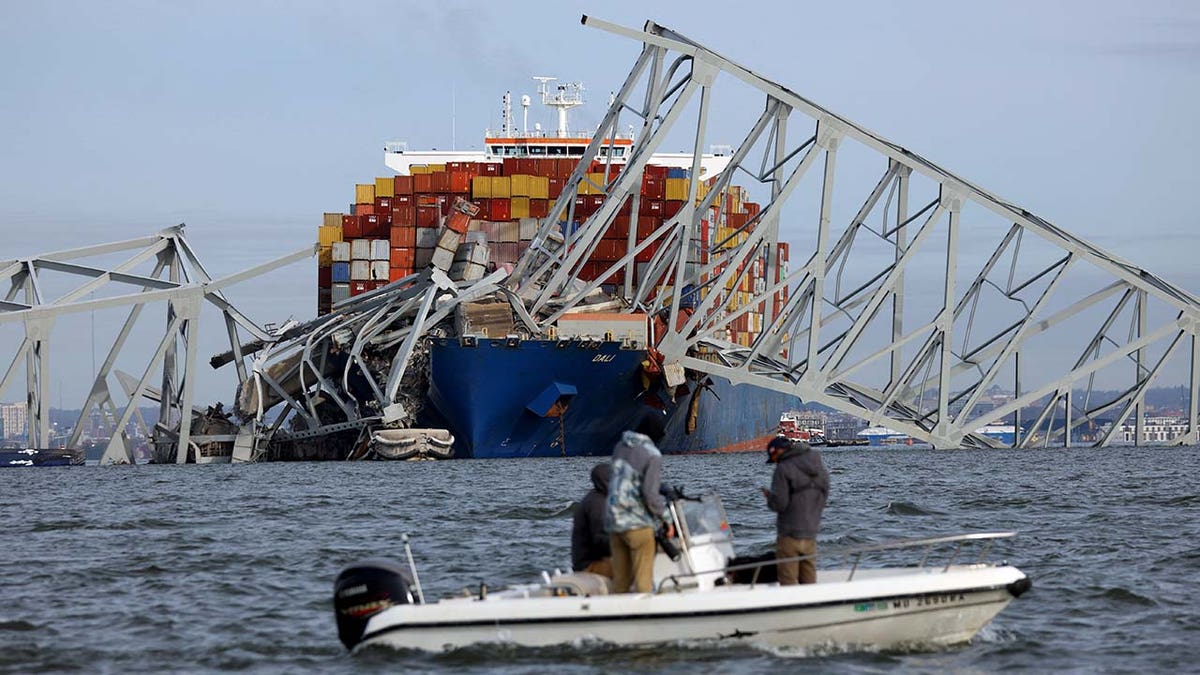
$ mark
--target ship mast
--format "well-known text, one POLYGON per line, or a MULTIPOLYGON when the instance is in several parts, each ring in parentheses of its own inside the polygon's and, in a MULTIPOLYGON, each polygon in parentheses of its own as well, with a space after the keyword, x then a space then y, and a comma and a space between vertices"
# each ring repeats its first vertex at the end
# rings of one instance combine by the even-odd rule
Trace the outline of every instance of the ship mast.
POLYGON ((551 95, 546 84, 558 78, 539 76, 535 76, 534 79, 540 82, 538 91, 541 95, 543 105, 557 109, 558 118, 557 137, 563 138, 568 136, 567 111, 584 103, 582 96, 583 86, 580 82, 558 84, 555 93, 551 95))

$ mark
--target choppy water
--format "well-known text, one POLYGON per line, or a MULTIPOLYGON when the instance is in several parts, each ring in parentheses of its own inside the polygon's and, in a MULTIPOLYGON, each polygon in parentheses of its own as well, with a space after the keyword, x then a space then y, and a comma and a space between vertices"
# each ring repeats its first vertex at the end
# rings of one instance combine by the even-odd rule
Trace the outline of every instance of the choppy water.
MULTIPOLYGON (((401 555, 400 533, 411 532, 427 596, 452 593, 465 586, 532 580, 543 568, 567 567, 571 506, 587 490, 591 459, 219 466, 86 467, 0 470, 0 671, 162 672, 166 671, 345 672, 417 670, 455 672, 781 672, 809 666, 820 672, 961 671, 1195 672, 1200 660, 1200 448, 1129 450, 962 451, 835 449, 824 452, 834 482, 820 540, 832 544, 999 529, 1021 531, 1003 553, 1034 579, 1034 589, 1013 603, 967 647, 912 653, 781 653, 744 646, 683 645, 650 650, 594 645, 531 650, 492 645, 435 655, 379 649, 348 657, 337 640, 330 604, 331 581, 343 565, 372 554, 401 555)), ((743 552, 765 550, 773 539, 772 521, 756 489, 769 481, 770 467, 756 454, 666 458, 665 479, 693 491, 720 490, 743 552)))

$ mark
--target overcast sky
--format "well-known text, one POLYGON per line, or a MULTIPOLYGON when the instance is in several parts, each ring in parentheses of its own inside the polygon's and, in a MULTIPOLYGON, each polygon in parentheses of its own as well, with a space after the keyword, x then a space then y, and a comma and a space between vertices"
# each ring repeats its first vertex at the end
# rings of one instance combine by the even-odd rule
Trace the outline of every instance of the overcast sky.
MULTIPOLYGON (((478 147, 483 128, 498 125, 502 92, 534 93, 533 74, 586 82, 590 104, 577 120, 598 119, 609 91, 621 85, 640 45, 579 24, 584 11, 637 29, 650 17, 1064 227, 1197 293, 1197 195, 1200 184, 1200 4, 1185 2, 907 2, 777 3, 790 9, 770 13, 754 3, 538 2, 500 3, 424 2, 0 2, 0 233, 0 259, 143 235, 179 222, 216 276, 301 248, 312 241, 323 211, 342 211, 352 199, 354 183, 387 174, 381 152, 385 141, 406 140, 412 148, 478 147)), ((315 265, 307 260, 233 295, 259 321, 310 317, 314 310, 315 265)), ((86 389, 71 372, 90 374, 91 362, 82 348, 57 362, 68 408, 86 389)), ((229 398, 231 375, 204 373, 200 399, 229 398)), ((741 140, 720 138, 721 120, 713 120, 713 142, 741 140)))

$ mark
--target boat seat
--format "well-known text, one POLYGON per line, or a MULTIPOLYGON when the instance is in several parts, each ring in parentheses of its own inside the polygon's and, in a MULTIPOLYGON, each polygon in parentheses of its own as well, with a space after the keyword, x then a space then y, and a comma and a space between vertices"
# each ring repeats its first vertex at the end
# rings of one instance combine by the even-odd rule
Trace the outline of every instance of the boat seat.
POLYGON ((567 574, 560 574, 552 577, 551 582, 552 587, 563 589, 570 595, 589 596, 607 595, 612 593, 612 579, 605 576, 588 572, 574 572, 567 574))

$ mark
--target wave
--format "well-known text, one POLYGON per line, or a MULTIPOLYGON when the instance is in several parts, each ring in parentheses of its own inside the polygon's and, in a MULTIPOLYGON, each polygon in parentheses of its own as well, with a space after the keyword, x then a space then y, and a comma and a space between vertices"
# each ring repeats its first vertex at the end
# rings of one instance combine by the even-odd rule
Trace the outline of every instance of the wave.
POLYGON ((944 515, 946 513, 931 509, 925 509, 917 505, 910 502, 900 501, 889 501, 885 508, 885 513, 892 515, 911 516, 925 516, 944 515))

